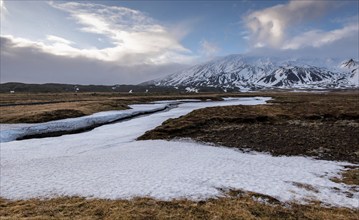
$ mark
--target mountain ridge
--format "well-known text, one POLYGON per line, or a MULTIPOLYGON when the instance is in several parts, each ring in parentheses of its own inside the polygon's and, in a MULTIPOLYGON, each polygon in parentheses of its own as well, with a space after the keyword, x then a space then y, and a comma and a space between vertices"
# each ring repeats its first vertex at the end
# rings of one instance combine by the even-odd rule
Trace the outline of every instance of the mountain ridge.
POLYGON ((359 62, 353 59, 348 59, 343 61, 335 58, 323 59, 288 58, 284 59, 273 57, 262 57, 238 55, 231 55, 224 57, 215 59, 211 61, 191 67, 187 69, 171 74, 161 79, 145 82, 145 84, 153 84, 157 86, 171 86, 175 87, 182 86, 191 88, 206 87, 210 87, 240 89, 283 88, 306 88, 310 89, 337 88, 359 88, 359 82, 358 72, 359 62))

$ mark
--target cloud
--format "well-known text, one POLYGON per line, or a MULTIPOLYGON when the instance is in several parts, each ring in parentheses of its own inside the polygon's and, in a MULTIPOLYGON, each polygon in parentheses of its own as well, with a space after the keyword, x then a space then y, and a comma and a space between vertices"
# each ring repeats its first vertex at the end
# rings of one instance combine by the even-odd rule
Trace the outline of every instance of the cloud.
MULTIPOLYGON (((50 5, 56 10, 62 10, 67 14, 69 23, 68 28, 79 28, 77 29, 68 29, 67 32, 82 32, 76 39, 94 38, 96 42, 105 41, 108 46, 104 48, 97 48, 94 44, 90 46, 82 46, 82 42, 63 36, 59 33, 55 34, 49 33, 41 38, 31 39, 7 34, 1 36, 1 82, 17 81, 31 83, 44 83, 48 82, 90 84, 107 84, 138 83, 170 74, 187 67, 199 58, 180 43, 180 39, 184 37, 184 33, 180 31, 185 29, 181 26, 166 26, 156 21, 142 12, 122 7, 108 6, 98 4, 51 2, 50 5)), ((190 31, 186 26, 186 33, 190 31)))
POLYGON ((69 44, 74 44, 74 42, 70 41, 60 37, 52 35, 48 35, 46 36, 47 40, 51 41, 49 42, 53 42, 57 43, 71 45, 69 44))
POLYGON ((43 40, 31 41, 31 40, 8 35, 7 38, 11 38, 15 47, 35 47, 43 52, 59 56, 76 57, 82 57, 109 62, 116 62, 122 65, 137 65, 141 64, 158 65, 173 63, 192 62, 196 57, 192 54, 190 50, 181 45, 177 37, 170 32, 168 28, 160 24, 142 12, 122 7, 112 6, 108 6, 97 4, 68 2, 64 3, 51 2, 50 5, 55 8, 66 12, 72 20, 78 24, 80 31, 89 34, 95 34, 99 35, 105 39, 109 39, 112 46, 100 49, 95 47, 87 48, 80 48, 77 43, 59 36, 49 35, 43 40))
POLYGON ((139 11, 123 7, 113 6, 107 6, 96 4, 86 4, 69 2, 60 4, 52 3, 54 7, 69 13, 72 19, 82 26, 81 30, 84 32, 99 34, 111 39, 115 47, 99 50, 95 57, 107 61, 120 60, 124 59, 128 65, 130 56, 136 55, 136 59, 131 61, 137 63, 158 64, 169 62, 182 62, 186 60, 186 57, 190 59, 190 50, 182 46, 176 37, 168 29, 145 14, 139 11), (172 60, 164 59, 168 57, 172 60))
POLYGON ((340 40, 337 40, 327 44, 324 44, 319 47, 314 47, 311 45, 300 47, 296 49, 279 49, 264 47, 258 48, 254 48, 246 53, 247 55, 254 56, 266 56, 271 57, 292 58, 314 58, 314 59, 319 57, 324 58, 336 58, 344 60, 350 58, 359 59, 359 52, 357 49, 359 46, 358 35, 350 35, 340 40))
POLYGON ((5 5, 5 4, 4 0, 0 0, 0 7, 1 15, 1 19, 4 19, 6 13, 8 13, 8 11, 5 5))
MULTIPOLYGON (((4 35, 1 37, 7 39, 11 42, 11 46, 15 48, 32 48, 32 49, 53 55, 62 56, 66 56, 71 58, 80 56, 90 58, 96 58, 95 55, 97 55, 94 50, 77 49, 71 46, 71 41, 58 37, 52 35, 48 35, 45 41, 34 41, 24 38, 15 37, 11 35, 4 35), (85 51, 89 52, 86 55, 85 51)), ((100 59, 102 57, 96 57, 100 59)))
POLYGON ((0 9, 2 10, 6 10, 6 9, 5 5, 4 0, 0 0, 0 9))
POLYGON ((200 53, 206 57, 212 57, 216 55, 220 50, 220 49, 215 43, 207 41, 208 40, 201 40, 200 43, 200 53))
POLYGON ((29 43, 29 45, 20 47, 16 46, 19 42, 12 38, 0 37, 1 49, 1 58, 0 62, 1 74, 1 83, 8 82, 43 83, 53 82, 60 83, 93 84, 106 84, 110 85, 117 84, 134 84, 167 75, 189 66, 182 64, 171 63, 165 64, 151 65, 147 64, 121 65, 114 61, 104 61, 97 59, 80 56, 75 57, 63 56, 59 56, 55 54, 44 52, 41 47, 29 43))
POLYGON ((261 10, 255 11, 247 15, 244 19, 246 26, 251 31, 250 38, 254 47, 267 47, 278 48, 282 46, 282 42, 286 39, 288 30, 291 26, 314 19, 322 15, 336 4, 336 2, 326 1, 318 1, 314 0, 298 1, 293 0, 286 4, 281 4, 261 10))
POLYGON ((286 57, 291 56, 314 57, 316 56, 333 57, 358 57, 357 47, 358 47, 359 30, 357 16, 338 19, 331 21, 342 25, 342 27, 330 30, 314 29, 300 33, 300 28, 304 26, 309 22, 319 18, 329 11, 337 7, 341 7, 341 3, 330 1, 317 1, 313 0, 303 1, 297 1, 293 0, 285 4, 280 4, 275 6, 252 12, 245 16, 243 21, 249 32, 245 37, 250 44, 250 54, 269 56, 282 56, 286 57))
POLYGON ((341 40, 342 40, 351 36, 356 36, 358 37, 359 28, 357 23, 355 24, 351 24, 339 29, 337 29, 330 31, 314 30, 306 32, 300 35, 288 40, 283 44, 282 49, 297 49, 310 46, 313 47, 318 48, 328 44, 330 44, 336 41, 341 40))
POLYGON ((344 24, 358 23, 359 21, 359 16, 357 13, 357 15, 346 17, 338 17, 331 20, 331 22, 335 23, 344 24))

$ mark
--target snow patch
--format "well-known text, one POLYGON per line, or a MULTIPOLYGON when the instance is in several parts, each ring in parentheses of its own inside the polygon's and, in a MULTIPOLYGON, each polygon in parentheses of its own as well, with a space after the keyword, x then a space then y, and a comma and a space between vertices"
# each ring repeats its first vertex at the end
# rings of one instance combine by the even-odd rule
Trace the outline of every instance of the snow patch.
POLYGON ((198 89, 189 87, 187 87, 185 88, 186 92, 191 92, 198 93, 198 89))
POLYGON ((141 105, 131 105, 128 107, 132 108, 127 110, 101 112, 86 116, 53 121, 48 122, 44 123, 28 124, 1 124, 0 142, 7 142, 12 141, 25 136, 32 135, 37 135, 52 132, 69 131, 73 131, 87 128, 92 126, 99 125, 106 123, 110 123, 117 120, 146 113, 149 113, 157 111, 163 110, 168 107, 168 104, 143 104, 141 105))

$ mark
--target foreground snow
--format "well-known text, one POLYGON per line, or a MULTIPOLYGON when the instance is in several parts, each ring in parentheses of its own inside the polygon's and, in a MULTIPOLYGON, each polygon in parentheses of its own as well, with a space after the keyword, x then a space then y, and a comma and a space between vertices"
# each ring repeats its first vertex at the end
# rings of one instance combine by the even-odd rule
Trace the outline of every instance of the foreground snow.
POLYGON ((89 132, 52 138, 36 139, 9 142, 1 144, 1 196, 10 199, 22 199, 38 197, 50 197, 62 195, 72 196, 76 195, 90 197, 116 199, 148 196, 160 199, 185 198, 202 199, 221 195, 219 188, 247 190, 272 196, 282 201, 301 200, 319 200, 325 203, 339 206, 358 207, 359 194, 354 192, 353 198, 348 198, 345 192, 350 189, 345 185, 332 182, 328 179, 336 175, 347 163, 316 160, 303 157, 274 157, 266 154, 256 153, 245 153, 231 149, 186 141, 164 141, 160 140, 142 141, 134 140, 146 131, 154 128, 169 118, 178 117, 196 109, 210 106, 246 104, 252 105, 265 103, 266 98, 242 98, 216 102, 186 103, 168 111, 158 113, 96 128, 89 132), (318 192, 298 188, 296 183, 308 184, 316 188, 318 192))

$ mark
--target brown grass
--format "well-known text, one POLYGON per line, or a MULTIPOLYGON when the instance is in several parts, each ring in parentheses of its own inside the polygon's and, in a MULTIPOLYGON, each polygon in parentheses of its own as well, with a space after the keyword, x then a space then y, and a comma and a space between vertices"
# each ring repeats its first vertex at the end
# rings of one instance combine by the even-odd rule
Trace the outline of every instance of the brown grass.
POLYGON ((357 93, 349 94, 338 93, 320 94, 279 94, 271 94, 274 98, 270 105, 214 107, 196 110, 180 118, 167 120, 160 126, 144 134, 138 139, 159 139, 190 138, 200 141, 209 142, 229 147, 233 147, 244 150, 251 150, 268 152, 274 155, 304 155, 316 157, 321 159, 359 162, 359 97, 357 93))
MULTIPOLYGON (((126 109, 128 104, 140 103, 144 103, 152 101, 168 99, 186 99, 190 98, 203 100, 207 99, 218 100, 225 96, 241 97, 258 96, 269 96, 277 98, 272 103, 290 104, 295 103, 299 106, 306 101, 302 99, 310 100, 314 96, 324 97, 327 95, 318 94, 271 92, 258 92, 256 93, 245 93, 217 94, 213 93, 195 94, 145 94, 109 93, 18 93, 14 94, 0 93, 0 123, 34 123, 79 116, 91 114, 100 111, 126 109), (296 100, 298 96, 302 97, 301 101, 296 100), (5 105, 17 105, 15 106, 3 106, 5 105), (73 110, 77 112, 70 112, 73 110)), ((354 91, 346 92, 334 93, 338 99, 350 96, 354 98, 359 94, 354 91)), ((342 110, 338 112, 350 114, 342 110)), ((335 106, 340 110, 341 106, 335 106)), ((305 110, 305 108, 301 107, 301 110, 305 110)))
POLYGON ((230 191, 230 196, 216 199, 210 199, 203 201, 178 200, 166 201, 160 201, 148 198, 138 198, 130 200, 87 199, 78 197, 65 197, 43 200, 37 199, 14 201, 0 199, 0 215, 1 219, 324 219, 344 219, 342 220, 359 219, 358 210, 354 210, 346 208, 328 207, 324 207, 317 203, 313 203, 309 205, 289 204, 282 204, 275 199, 267 196, 251 193, 245 193, 237 191, 230 191))
POLYGON ((359 188, 359 167, 349 166, 348 165, 347 170, 346 170, 341 173, 341 178, 333 178, 332 180, 335 182, 340 183, 344 183, 350 185, 358 186, 359 188))
POLYGON ((145 103, 153 101, 168 99, 194 98, 203 99, 220 99, 218 94, 201 94, 195 95, 191 94, 175 95, 158 95, 154 94, 150 95, 132 95, 116 93, 28 93, 6 94, 0 93, 0 123, 35 123, 74 117, 92 114, 100 111, 117 110, 127 109, 129 104, 141 103, 145 103))
POLYGON ((128 108, 127 103, 113 100, 107 100, 103 101, 93 101, 71 102, 64 102, 51 104, 31 105, 23 105, 0 107, 1 114, 0 115, 0 123, 35 123, 61 119, 67 118, 76 117, 87 115, 101 111, 112 110, 120 110, 128 108))
POLYGON ((307 184, 296 182, 291 183, 299 188, 302 188, 308 191, 313 191, 311 192, 319 193, 319 192, 316 188, 309 184, 307 184))
POLYGON ((28 94, 0 94, 1 105, 11 105, 9 106, 0 106, 0 123, 34 123, 81 116, 91 114, 100 111, 120 109, 127 109, 127 103, 115 100, 110 95, 84 94, 71 93, 65 94, 58 93, 52 94, 43 93, 35 94, 36 93, 28 94))

